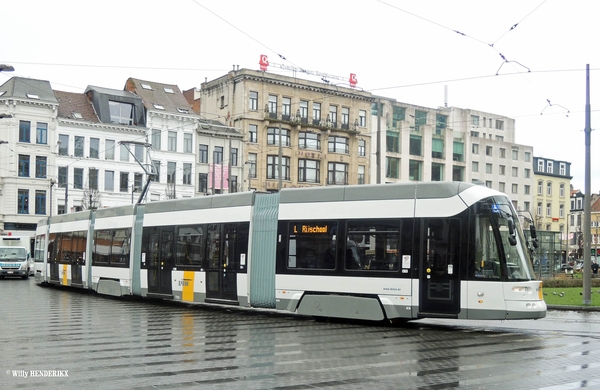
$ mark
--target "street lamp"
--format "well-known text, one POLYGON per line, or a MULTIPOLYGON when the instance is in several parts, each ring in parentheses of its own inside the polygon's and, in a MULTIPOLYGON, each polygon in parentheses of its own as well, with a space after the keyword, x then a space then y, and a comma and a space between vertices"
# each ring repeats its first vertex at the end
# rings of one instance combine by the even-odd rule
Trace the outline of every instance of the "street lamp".
POLYGON ((0 72, 4 71, 7 72, 11 72, 15 70, 13 66, 4 64, 0 64, 0 72))
POLYGON ((0 114, 0 119, 11 118, 12 118, 12 115, 8 114, 0 114))

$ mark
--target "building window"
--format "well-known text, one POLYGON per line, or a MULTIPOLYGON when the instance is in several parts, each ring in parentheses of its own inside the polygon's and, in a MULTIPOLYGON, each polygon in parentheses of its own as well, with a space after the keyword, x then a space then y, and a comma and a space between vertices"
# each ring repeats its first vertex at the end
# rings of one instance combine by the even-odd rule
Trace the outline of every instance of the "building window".
POLYGON ((133 125, 133 105, 129 103, 124 103, 113 101, 109 101, 110 119, 112 123, 115 123, 127 125, 133 125))
POLYGON ((439 138, 433 138, 432 141, 432 158, 436 158, 441 159, 444 157, 444 140, 439 138))
POLYGON ((64 156, 68 156, 69 154, 69 136, 64 134, 59 134, 59 142, 58 140, 59 146, 59 155, 64 156))
POLYGON ((282 146, 290 147, 290 131, 286 129, 272 128, 267 128, 267 144, 272 145, 279 145, 279 140, 281 136, 281 142, 282 146))
POLYGON ((504 175, 506 174, 505 171, 506 166, 504 165, 500 165, 499 168, 499 173, 500 175, 504 175))
POLYGON ((46 178, 47 174, 47 157, 43 156, 36 156, 36 178, 46 178))
POLYGON ((30 143, 31 126, 31 122, 27 121, 21 121, 23 120, 19 121, 19 142, 23 142, 30 143))
POLYGON ((199 144, 199 163, 208 163, 208 145, 199 144))
POLYGON ((427 111, 415 110, 415 129, 416 131, 420 131, 422 125, 426 125, 427 123, 427 111))
POLYGON ((176 182, 176 162, 168 162, 167 165, 167 183, 171 184, 175 184, 176 182))
POLYGON ((98 190, 98 169, 93 168, 89 168, 88 176, 89 185, 89 189, 96 190, 98 190))
POLYGON ((531 160, 531 153, 529 152, 524 152, 524 161, 526 162, 530 162, 531 160))
POLYGON ((386 133, 386 150, 387 152, 398 153, 400 150, 400 142, 399 133, 396 131, 389 131, 389 129, 386 133))
POLYGON ((362 157, 366 156, 366 141, 363 139, 359 139, 358 142, 358 154, 361 158, 362 157))
POLYGON ((524 174, 525 178, 530 178, 530 169, 526 168, 524 170, 524 174))
POLYGON ((512 150, 512 159, 514 160, 518 160, 518 150, 512 150))
POLYGON ((478 172, 479 162, 476 161, 472 161, 472 171, 474 172, 478 172))
POLYGON ((486 173, 489 174, 493 173, 492 171, 492 167, 493 167, 491 163, 486 163, 486 173))
POLYGON ((258 92, 254 91, 250 91, 249 96, 249 110, 253 111, 257 111, 258 109, 258 92))
POLYGON ((559 166, 559 173, 561 176, 565 176, 566 174, 566 164, 564 163, 560 163, 559 166))
POLYGON ((565 208, 563 204, 562 203, 559 207, 559 218, 564 218, 564 210, 565 208))
POLYGON ((503 182, 499 182, 499 191, 504 192, 505 192, 505 183, 503 182))
POLYGON ((99 154, 100 144, 99 146, 100 140, 97 138, 90 138, 90 142, 89 157, 92 158, 97 159, 99 158, 99 154))
POLYGON ((409 154, 411 155, 418 156, 422 156, 422 137, 418 135, 412 135, 411 133, 409 141, 409 154))
POLYGON ((524 185, 524 193, 525 195, 529 195, 530 193, 530 185, 524 185))
POLYGON ((120 192, 128 192, 129 185, 128 182, 129 173, 127 172, 120 172, 120 182, 119 189, 120 187, 120 192))
POLYGON ((302 100, 301 100, 299 104, 299 113, 300 119, 302 123, 307 123, 308 121, 308 101, 302 100))
MULTIPOLYGON (((278 156, 268 155, 267 158, 267 179, 279 179, 279 160, 278 156)), ((282 178, 284 180, 289 180, 290 176, 290 157, 283 156, 281 160, 281 164, 282 178)))
POLYGON ((120 144, 120 161, 124 161, 125 162, 129 161, 129 152, 127 148, 124 144, 120 144))
POLYGON ((348 142, 349 142, 348 138, 336 136, 330 136, 328 139, 328 150, 329 152, 338 153, 343 153, 348 154, 349 152, 348 142))
POLYGON ((73 188, 76 189, 83 189, 83 168, 74 168, 74 177, 73 188))
POLYGON ((366 111, 364 110, 359 110, 359 126, 362 127, 366 127, 366 111))
POLYGON ((561 183, 559 187, 559 195, 560 197, 564 197, 565 195, 565 184, 563 183, 561 183))
POLYGON ((230 182, 231 184, 229 188, 229 193, 234 193, 238 192, 238 180, 236 175, 231 175, 230 178, 230 182))
POLYGON ((397 179, 399 178, 399 170, 400 160, 397 158, 390 157, 386 157, 386 178, 390 178, 397 179))
POLYGON ((135 157, 138 161, 143 163, 144 161, 144 147, 141 145, 135 144, 134 147, 134 155, 135 157))
POLYGON ((518 177, 518 167, 513 167, 512 170, 512 177, 518 177))
POLYGON ((256 178, 257 176, 257 154, 255 153, 249 153, 248 156, 249 173, 248 173, 250 178, 256 178))
POLYGON ((462 142, 458 142, 454 141, 453 144, 453 161, 461 162, 464 161, 464 145, 462 142))
POLYGON ((30 177, 30 156, 28 155, 19 155, 18 166, 18 176, 21 177, 30 177))
POLYGON ((199 184, 198 191, 201 193, 207 193, 208 191, 208 174, 206 173, 199 173, 199 178, 198 182, 199 184))
POLYGON ((274 95, 269 95, 268 102, 268 107, 269 117, 272 118, 277 118, 277 103, 278 97, 274 95))
POLYGON ((349 108, 347 107, 342 107, 341 118, 342 129, 348 130, 349 128, 349 108))
POLYGON ((552 194, 552 182, 548 181, 547 184, 546 189, 547 187, 547 196, 551 196, 552 194))
POLYGON ((530 211, 530 202, 526 201, 524 203, 524 210, 526 211, 530 211))
POLYGON ((190 133, 184 133, 184 153, 192 153, 193 151, 193 135, 190 133))
POLYGON ((29 190, 25 189, 19 189, 18 192, 18 205, 17 203, 18 214, 29 214, 29 207, 28 203, 29 197, 29 190))
POLYGON ((58 186, 61 187, 66 187, 68 184, 68 167, 64 166, 66 167, 59 167, 58 170, 58 186))
POLYGON ((512 192, 513 194, 517 194, 518 192, 518 184, 512 184, 512 192))
POLYGON ((168 151, 176 152, 177 150, 177 133, 173 131, 169 131, 168 134, 168 151))
POLYGON ((41 215, 45 215, 46 213, 46 191, 42 190, 36 190, 35 193, 35 214, 41 215))
POLYGON ((109 170, 105 171, 105 191, 109 192, 113 192, 114 190, 114 171, 107 171, 109 170))
POLYGON ((504 148, 500 148, 499 150, 500 158, 505 158, 506 156, 506 149, 504 148))
POLYGON ((397 129, 398 127, 398 123, 401 121, 405 120, 406 107, 393 106, 392 109, 392 128, 397 129))
POLYGON ((213 164, 221 164, 223 161, 223 147, 221 146, 215 146, 213 152, 213 164))
POLYGON ((498 130, 504 130, 504 122, 501 120, 497 120, 496 118, 495 124, 495 128, 498 130))
POLYGON ((77 157, 84 157, 84 146, 85 138, 81 136, 75 136, 74 139, 74 156, 77 157))
POLYGON ((472 146, 472 153, 475 154, 479 154, 479 144, 477 144, 473 143, 472 146))
POLYGON ((47 144, 48 127, 48 123, 40 123, 38 122, 36 126, 36 143, 39 144, 47 144))
POLYGON ((453 165, 452 168, 452 180, 455 181, 464 181, 465 179, 465 171, 464 167, 460 166, 453 165))
POLYGON ((328 180, 327 185, 348 185, 348 164, 334 162, 330 162, 328 165, 328 180))
POLYGON ((414 160, 410 160, 409 163, 409 180, 414 181, 421 181, 422 179, 422 162, 420 161, 414 160))
POLYGON ((331 123, 333 127, 337 127, 337 119, 338 121, 337 114, 337 106, 331 105, 330 104, 329 110, 329 114, 328 119, 331 123))
POLYGON ((152 132, 152 145, 155 150, 161 150, 161 130, 159 129, 153 129, 152 132))
POLYGON ((550 217, 551 215, 551 203, 547 203, 546 208, 546 216, 550 217))
POLYGON ((321 119, 321 103, 319 103, 313 102, 313 124, 316 125, 320 125, 321 119))
POLYGON ((143 174, 141 173, 134 173, 134 190, 141 191, 143 187, 143 174))
POLYGON ((183 163, 183 184, 189 185, 193 184, 191 183, 192 171, 192 164, 190 163, 183 163))
POLYGON ((486 187, 491 188, 492 188, 492 181, 486 181, 485 183, 486 187))
POLYGON ((538 195, 542 195, 543 193, 543 181, 538 181, 538 189, 537 193, 538 195))
POLYGON ((479 116, 471 115, 471 123, 473 126, 477 126, 478 128, 479 124, 479 118, 480 120, 479 116))
POLYGON ((435 134, 440 135, 442 135, 447 126, 447 124, 448 116, 439 114, 436 114, 436 125, 435 134))
POLYGON ((299 132, 299 148, 304 149, 319 150, 321 149, 320 140, 320 134, 305 132, 299 132))
POLYGON ((493 154, 493 147, 491 146, 486 146, 486 156, 492 156, 493 154))
POLYGON ((105 139, 105 160, 114 160, 115 158, 115 142, 116 141, 107 139, 106 141, 105 139))
POLYGON ((232 166, 237 167, 237 148, 231 148, 231 154, 230 163, 232 166))
POLYGON ((553 161, 547 161, 547 171, 545 172, 552 174, 553 172, 553 161))
POLYGON ((284 120, 288 120, 289 122, 291 115, 291 98, 286 97, 282 97, 282 119, 284 120))
POLYGON ((320 183, 320 161, 316 160, 300 159, 298 161, 298 182, 320 183))
POLYGON ((537 214, 538 216, 542 216, 542 203, 540 202, 538 202, 537 207, 537 214))
POLYGON ((153 160, 152 163, 154 171, 155 176, 154 177, 154 181, 158 183, 159 181, 160 183, 161 173, 161 162, 158 160, 153 160))
POLYGON ((542 160, 538 160, 538 172, 544 172, 544 161, 542 160))
POLYGON ((365 184, 365 166, 359 165, 358 168, 358 184, 365 184))
POLYGON ((249 126, 249 137, 248 141, 251 143, 257 143, 257 125, 251 124, 249 126))

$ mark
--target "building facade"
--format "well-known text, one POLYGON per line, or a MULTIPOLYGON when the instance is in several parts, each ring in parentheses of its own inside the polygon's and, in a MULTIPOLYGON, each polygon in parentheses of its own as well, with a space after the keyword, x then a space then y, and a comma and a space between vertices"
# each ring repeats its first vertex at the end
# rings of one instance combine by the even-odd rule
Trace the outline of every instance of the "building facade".
POLYGON ((350 88, 311 81, 259 71, 243 69, 232 71, 217 79, 203 83, 200 90, 201 102, 201 114, 213 118, 218 118, 243 133, 246 144, 243 160, 247 166, 247 175, 244 179, 244 187, 261 191, 276 191, 280 188, 327 185, 362 184, 369 183, 370 119, 367 115, 371 107, 371 94, 350 88))

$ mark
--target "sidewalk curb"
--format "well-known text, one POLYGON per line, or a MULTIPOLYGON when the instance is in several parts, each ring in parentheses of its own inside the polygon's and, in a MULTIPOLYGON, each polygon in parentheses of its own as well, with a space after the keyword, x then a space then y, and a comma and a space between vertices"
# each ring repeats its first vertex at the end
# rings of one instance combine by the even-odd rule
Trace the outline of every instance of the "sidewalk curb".
POLYGON ((547 309, 550 310, 574 311, 591 311, 596 312, 596 311, 600 312, 600 307, 598 306, 575 306, 553 305, 547 305, 547 309))

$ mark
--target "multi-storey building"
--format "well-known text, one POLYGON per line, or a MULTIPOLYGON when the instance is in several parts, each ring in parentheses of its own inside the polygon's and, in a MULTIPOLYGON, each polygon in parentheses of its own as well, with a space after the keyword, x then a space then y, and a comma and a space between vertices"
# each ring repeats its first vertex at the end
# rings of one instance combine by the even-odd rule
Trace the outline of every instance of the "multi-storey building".
POLYGON ((224 76, 201 84, 201 113, 225 119, 226 123, 244 133, 247 144, 244 160, 248 167, 247 178, 251 182, 243 187, 264 191, 275 191, 283 187, 369 183, 369 155, 371 136, 368 115, 372 100, 371 94, 351 88, 306 80, 246 69, 233 70, 224 76))
POLYGON ((52 192, 55 182, 49 174, 49 170, 55 166, 55 143, 53 139, 57 125, 57 115, 58 103, 48 81, 14 77, 0 86, 0 234, 33 235, 39 219, 51 212, 52 192))
POLYGON ((480 183, 510 195, 517 210, 529 211, 533 198, 531 187, 533 183, 532 166, 532 147, 514 143, 515 128, 513 119, 493 114, 453 107, 445 107, 434 109, 397 102, 393 100, 379 97, 373 105, 371 124, 373 138, 371 154, 377 157, 371 165, 371 176, 379 182, 412 181, 468 181, 480 183))
POLYGON ((537 230, 539 230, 559 232, 563 248, 567 248, 568 242, 568 228, 570 223, 569 218, 571 203, 570 181, 572 177, 570 174, 570 163, 565 161, 561 161, 534 156, 533 162, 535 189, 535 206, 532 212, 537 230))

